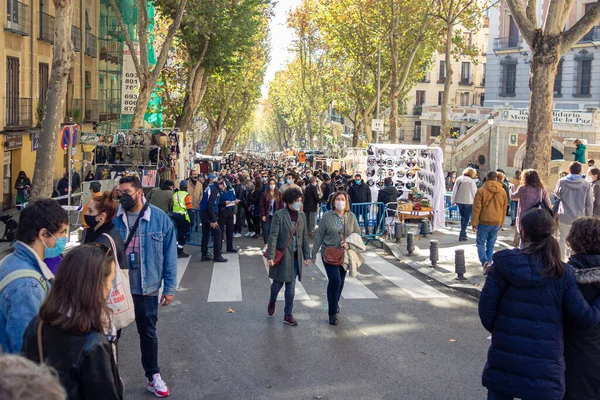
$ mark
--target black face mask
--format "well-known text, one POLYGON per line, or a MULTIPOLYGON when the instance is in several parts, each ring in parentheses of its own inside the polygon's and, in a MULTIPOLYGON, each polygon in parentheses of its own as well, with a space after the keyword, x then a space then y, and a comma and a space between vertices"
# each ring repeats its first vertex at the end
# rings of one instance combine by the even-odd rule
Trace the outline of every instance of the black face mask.
POLYGON ((97 216, 84 215, 84 220, 87 226, 93 229, 95 228, 98 223, 96 220, 96 218, 97 216))
POLYGON ((195 182, 199 181, 198 180, 198 178, 196 177, 192 177, 192 181, 195 182))
POLYGON ((124 210, 128 211, 132 210, 135 206, 137 202, 137 198, 134 200, 132 196, 128 194, 124 193, 123 192, 120 199, 120 203, 124 210))

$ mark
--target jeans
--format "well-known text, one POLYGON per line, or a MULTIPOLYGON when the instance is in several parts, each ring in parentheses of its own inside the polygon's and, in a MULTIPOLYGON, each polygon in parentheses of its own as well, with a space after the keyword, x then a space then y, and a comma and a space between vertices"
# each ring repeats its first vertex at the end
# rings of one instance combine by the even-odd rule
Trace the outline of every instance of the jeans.
POLYGON ((478 254, 481 264, 483 265, 487 262, 492 262, 492 258, 494 250, 494 246, 497 239, 498 232, 500 231, 501 226, 494 226, 482 225, 480 224, 477 228, 477 234, 476 239, 478 254))
POLYGON ((458 208, 461 218, 461 230, 459 236, 459 238, 467 238, 467 235, 466 230, 469 224, 472 213, 472 205, 470 204, 458 204, 458 208))
POLYGON ((216 228, 211 228, 210 223, 210 219, 207 212, 203 211, 201 212, 202 230, 202 234, 201 247, 202 257, 208 256, 208 245, 211 232, 213 237, 213 253, 214 259, 221 258, 222 250, 222 232, 220 228, 217 223, 216 228))
POLYGON ((266 217, 266 222, 262 222, 262 218, 261 220, 263 235, 263 239, 265 246, 268 242, 269 236, 271 223, 273 217, 271 216, 266 217))
POLYGON ((309 233, 311 233, 315 232, 316 220, 316 218, 317 212, 314 212, 310 211, 312 212, 307 212, 307 228, 309 233))
POLYGON ((134 305, 135 319, 140 340, 140 344, 142 365, 149 382, 154 374, 160 373, 160 369, 158 365, 158 339, 156 333, 156 328, 158 309, 158 296, 146 296, 133 294, 132 296, 134 305))
POLYGON ((488 395, 487 400, 514 400, 514 397, 511 395, 507 395, 500 393, 488 391, 488 395))
POLYGON ((327 287, 328 309, 329 316, 333 316, 337 314, 338 305, 344 285, 346 275, 347 271, 341 266, 335 266, 328 264, 323 260, 323 262, 329 282, 327 287))
POLYGON ((284 315, 291 315, 293 310, 293 302, 295 294, 295 286, 296 278, 298 275, 299 269, 298 264, 297 257, 295 257, 294 264, 294 278, 292 282, 283 282, 279 281, 273 280, 271 287, 270 301, 275 302, 280 291, 284 284, 285 283, 285 298, 284 315))
POLYGON ((366 233, 370 232, 369 231, 369 221, 368 216, 369 206, 368 204, 365 204, 361 205, 352 205, 351 209, 352 211, 355 215, 360 227, 360 217, 362 214, 362 220, 364 224, 364 228, 366 233))
POLYGON ((515 224, 517 213, 518 205, 518 201, 510 201, 510 209, 511 223, 514 224, 515 224))

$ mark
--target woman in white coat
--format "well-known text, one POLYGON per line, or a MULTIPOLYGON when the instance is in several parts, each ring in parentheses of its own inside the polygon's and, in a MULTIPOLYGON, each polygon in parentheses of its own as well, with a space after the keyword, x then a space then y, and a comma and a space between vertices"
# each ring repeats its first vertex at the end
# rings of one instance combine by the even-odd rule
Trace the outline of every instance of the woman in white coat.
POLYGON ((467 168, 463 171, 463 175, 457 179, 454 185, 451 198, 452 205, 458 205, 459 211, 461 218, 461 229, 459 237, 459 241, 468 241, 466 230, 470 220, 472 212, 472 207, 477 190, 477 186, 474 179, 478 173, 472 168, 467 168))

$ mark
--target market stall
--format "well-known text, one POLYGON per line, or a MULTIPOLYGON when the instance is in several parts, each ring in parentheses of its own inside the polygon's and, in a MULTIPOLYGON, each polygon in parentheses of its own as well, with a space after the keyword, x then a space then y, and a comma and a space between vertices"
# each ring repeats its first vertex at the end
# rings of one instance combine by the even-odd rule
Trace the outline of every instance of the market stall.
POLYGON ((444 201, 445 185, 442 164, 444 159, 441 148, 415 145, 375 144, 370 144, 368 154, 365 158, 367 174, 366 182, 369 186, 383 188, 385 177, 391 177, 399 193, 398 220, 402 220, 430 218, 434 230, 443 228, 445 224, 444 201))

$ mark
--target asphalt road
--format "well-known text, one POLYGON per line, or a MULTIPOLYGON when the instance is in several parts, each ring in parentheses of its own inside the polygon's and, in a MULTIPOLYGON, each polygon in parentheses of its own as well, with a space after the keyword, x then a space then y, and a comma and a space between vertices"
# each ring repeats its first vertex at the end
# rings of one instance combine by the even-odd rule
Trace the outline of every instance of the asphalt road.
MULTIPOLYGON (((292 327, 283 324, 283 301, 278 301, 276 315, 270 318, 266 311, 270 284, 260 249, 262 241, 243 238, 235 241, 241 249, 238 267, 233 256, 231 265, 217 264, 213 274, 213 263, 199 263, 200 254, 196 253, 181 269, 182 278, 174 304, 160 309, 158 326, 161 372, 171 391, 172 399, 389 399, 458 400, 484 399, 487 393, 480 384, 488 346, 487 333, 479 324, 476 299, 436 284, 372 247, 368 264, 361 267, 353 289, 349 289, 348 298, 342 300, 338 326, 328 325, 326 294, 327 279, 316 265, 306 266, 302 285, 308 297, 297 291, 294 312, 300 326, 292 327)), ((121 375, 125 384, 125 399, 149 399, 155 397, 146 390, 136 329, 133 324, 125 330, 119 345, 121 375)))

